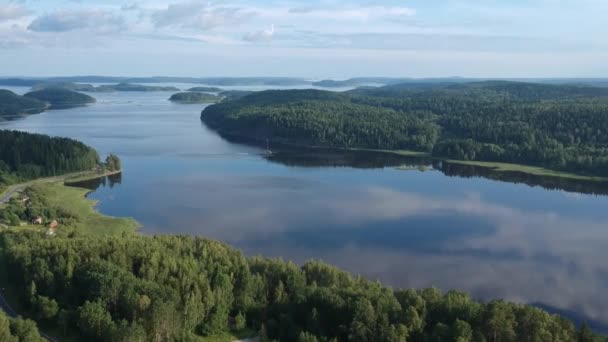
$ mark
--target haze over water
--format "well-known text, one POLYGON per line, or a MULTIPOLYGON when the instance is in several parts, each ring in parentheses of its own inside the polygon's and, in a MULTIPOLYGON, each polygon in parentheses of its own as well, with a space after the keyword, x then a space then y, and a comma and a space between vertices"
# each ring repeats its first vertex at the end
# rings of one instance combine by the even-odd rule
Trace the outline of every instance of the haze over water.
MULTIPOLYGON (((552 190, 479 178, 449 177, 438 171, 398 170, 392 161, 385 167, 368 168, 323 166, 306 156, 281 162, 281 158, 266 158, 264 149, 227 142, 202 124, 198 116, 205 105, 170 104, 168 92, 119 92, 115 93, 94 93, 98 103, 84 107, 46 112, 19 120, 0 123, 0 127, 74 138, 93 146, 103 156, 114 152, 122 158, 124 171, 120 183, 98 187, 89 197, 100 201, 98 208, 102 213, 115 216, 131 216, 142 223, 144 234, 175 233, 199 235, 224 241, 241 249, 248 255, 274 256, 298 262, 316 258, 395 287, 421 287, 436 286, 444 290, 461 289, 480 299, 500 298, 543 305, 574 313, 608 326, 608 249, 608 196, 552 190)), ((12 88, 22 94, 27 88, 12 88)))

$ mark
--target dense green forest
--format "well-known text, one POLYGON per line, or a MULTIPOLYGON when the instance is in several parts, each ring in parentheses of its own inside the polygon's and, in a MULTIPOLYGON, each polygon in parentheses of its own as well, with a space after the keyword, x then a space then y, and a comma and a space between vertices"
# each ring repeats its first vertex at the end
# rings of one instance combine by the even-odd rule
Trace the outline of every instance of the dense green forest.
POLYGON ((184 103, 214 103, 220 101, 222 97, 215 95, 201 92, 193 91, 186 92, 182 92, 174 94, 169 98, 170 101, 184 103))
POLYGON ((0 187, 21 180, 33 179, 40 177, 59 175, 71 172, 90 170, 96 167, 99 163, 99 157, 96 151, 82 143, 71 139, 50 137, 46 135, 36 134, 14 131, 0 130, 0 187))
POLYGON ((427 152, 436 157, 451 159, 519 163, 590 175, 608 176, 608 88, 493 81, 469 83, 410 83, 339 93, 311 90, 266 91, 231 99, 208 107, 202 112, 201 119, 209 126, 225 134, 260 140, 270 139, 277 142, 343 148, 401 149, 427 152))
POLYGON ((68 106, 81 105, 95 102, 95 98, 72 90, 50 87, 32 91, 25 94, 24 97, 32 98, 49 104, 53 107, 59 107, 59 108, 68 106))
POLYGON ((258 258, 247 259, 238 251, 218 242, 205 239, 182 236, 159 236, 149 237, 126 233, 121 236, 92 237, 85 234, 50 238, 34 232, 5 232, 0 235, 0 259, 4 270, 10 274, 9 285, 19 290, 19 300, 29 315, 43 324, 57 326, 62 334, 86 337, 94 341, 194 341, 196 336, 216 335, 226 331, 248 328, 259 333, 263 340, 302 341, 593 341, 593 336, 587 328, 578 331, 571 322, 537 308, 500 301, 481 303, 458 291, 443 293, 436 289, 410 290, 392 290, 377 283, 356 277, 320 262, 312 261, 300 266, 288 262, 258 258))
POLYGON ((21 318, 11 318, 6 316, 5 313, 0 310, 0 341, 5 342, 42 342, 46 341, 40 336, 35 322, 31 320, 25 320, 21 318))
POLYGON ((0 89, 0 120, 23 115, 37 113, 44 111, 47 107, 47 104, 41 101, 32 98, 20 96, 8 90, 0 89))

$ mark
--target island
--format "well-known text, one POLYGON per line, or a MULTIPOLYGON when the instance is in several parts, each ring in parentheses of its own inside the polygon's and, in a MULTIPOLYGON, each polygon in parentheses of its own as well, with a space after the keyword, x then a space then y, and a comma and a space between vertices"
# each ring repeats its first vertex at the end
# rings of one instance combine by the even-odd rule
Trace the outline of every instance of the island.
POLYGON ((182 92, 174 94, 168 99, 171 101, 181 103, 215 103, 220 101, 223 97, 211 94, 201 92, 191 91, 186 92, 182 92))
MULTIPOLYGON (((0 313, 0 331, 11 331, 0 336, 16 336, 19 340, 40 341, 37 325, 48 329, 60 340, 123 341, 175 340, 184 341, 210 340, 229 341, 255 336, 263 341, 467 341, 593 341, 597 337, 585 323, 579 328, 571 321, 537 307, 498 300, 487 302, 476 301, 466 293, 454 290, 445 293, 435 288, 413 289, 392 289, 377 282, 358 277, 319 261, 308 261, 301 265, 276 259, 246 256, 240 251, 223 243, 203 238, 178 235, 145 236, 136 232, 137 224, 133 219, 106 217, 94 210, 94 202, 84 198, 88 190, 66 186, 60 182, 47 179, 43 181, 26 183, 22 189, 0 205, 0 296, 4 309, 14 307, 21 311, 11 313, 25 318, 8 318, 0 313)), ((0 131, 1 146, 16 146, 11 151, 0 154, 0 163, 28 177, 89 169, 99 163, 98 153, 91 148, 73 140, 19 132, 0 131), (27 170, 40 170, 33 175, 27 170)), ((119 159, 108 156, 108 167, 120 167, 119 159)))
POLYGON ((101 85, 96 87, 90 84, 86 84, 70 82, 62 82, 47 81, 34 84, 31 90, 58 89, 62 89, 74 91, 91 92, 131 92, 168 91, 179 91, 178 88, 171 86, 153 86, 128 83, 122 83, 105 85, 101 85))
POLYGON ((343 93, 315 90, 270 90, 225 100, 202 110, 201 120, 211 128, 225 135, 257 141, 320 147, 378 150, 421 154, 440 159, 478 165, 508 172, 522 172, 605 181, 608 175, 608 89, 588 86, 542 84, 501 81, 462 83, 407 83, 375 88, 365 88, 343 93))
POLYGON ((60 88, 45 88, 38 90, 32 91, 25 94, 24 97, 32 98, 49 104, 51 108, 65 108, 75 106, 85 105, 96 101, 94 97, 71 90, 60 88))
POLYGON ((124 91, 142 92, 159 91, 179 91, 179 89, 175 87, 171 86, 153 86, 137 84, 127 83, 119 83, 114 85, 102 85, 95 88, 95 92, 101 92, 124 91))
POLYGON ((80 92, 96 92, 96 87, 90 84, 86 84, 69 82, 42 82, 36 84, 32 86, 32 91, 45 89, 52 88, 58 88, 70 90, 80 92))
POLYGON ((199 92, 214 93, 218 93, 223 91, 223 89, 216 87, 202 87, 198 86, 200 87, 194 87, 186 90, 188 91, 199 92))
POLYGON ((21 96, 16 94, 11 91, 3 89, 0 89, 0 121, 29 114, 34 114, 42 112, 47 109, 48 105, 44 102, 33 98, 21 96))
POLYGON ((227 91, 223 91, 218 94, 219 95, 226 98, 232 98, 232 99, 241 97, 249 95, 255 93, 255 91, 245 90, 225 90, 227 91))

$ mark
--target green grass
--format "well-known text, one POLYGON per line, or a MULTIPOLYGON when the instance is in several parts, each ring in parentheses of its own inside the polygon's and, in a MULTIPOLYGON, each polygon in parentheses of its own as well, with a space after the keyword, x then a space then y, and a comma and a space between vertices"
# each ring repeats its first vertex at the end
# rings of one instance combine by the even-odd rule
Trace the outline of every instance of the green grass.
MULTIPOLYGON (((133 232, 138 228, 139 224, 132 218, 119 218, 102 215, 94 209, 96 202, 85 198, 89 190, 80 188, 69 187, 56 182, 54 183, 42 183, 35 185, 43 191, 50 206, 61 208, 68 212, 76 214, 78 218, 76 222, 72 224, 74 229, 80 232, 84 232, 97 235, 116 234, 120 234, 124 232, 133 232)), ((62 230, 60 225, 57 232, 62 230)))
POLYGON ((603 182, 608 181, 607 177, 588 176, 553 170, 541 167, 507 163, 474 161, 450 160, 448 158, 447 162, 456 164, 467 165, 489 168, 498 172, 520 172, 537 176, 554 177, 558 177, 576 180, 581 180, 603 182))

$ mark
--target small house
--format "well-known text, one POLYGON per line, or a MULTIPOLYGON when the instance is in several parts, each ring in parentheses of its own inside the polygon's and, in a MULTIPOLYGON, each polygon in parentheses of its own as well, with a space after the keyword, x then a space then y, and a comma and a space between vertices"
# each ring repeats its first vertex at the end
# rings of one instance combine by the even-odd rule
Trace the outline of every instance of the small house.
POLYGON ((50 228, 48 229, 53 229, 53 230, 57 228, 58 226, 58 222, 56 220, 52 220, 48 227, 50 228))
POLYGON ((42 225, 43 223, 43 218, 39 216, 35 218, 32 221, 33 224, 38 225, 42 225))

